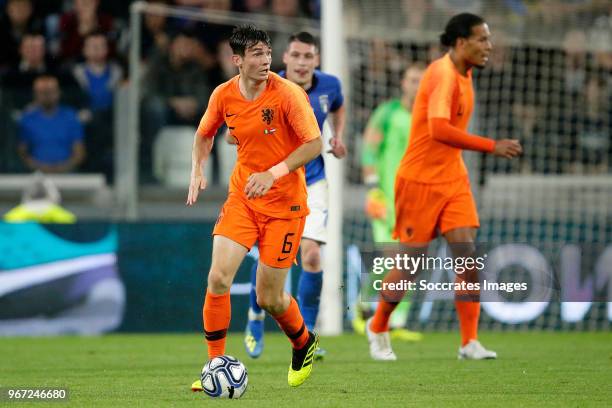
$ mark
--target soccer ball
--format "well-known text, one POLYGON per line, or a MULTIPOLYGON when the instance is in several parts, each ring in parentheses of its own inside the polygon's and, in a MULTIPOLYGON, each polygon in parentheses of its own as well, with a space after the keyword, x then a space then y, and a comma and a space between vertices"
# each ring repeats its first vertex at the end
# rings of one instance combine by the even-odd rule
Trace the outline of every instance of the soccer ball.
POLYGON ((216 357, 206 363, 203 368, 201 374, 201 381, 204 392, 211 397, 220 398, 239 398, 245 393, 248 383, 248 378, 247 371, 243 363, 231 356, 227 355, 216 357))

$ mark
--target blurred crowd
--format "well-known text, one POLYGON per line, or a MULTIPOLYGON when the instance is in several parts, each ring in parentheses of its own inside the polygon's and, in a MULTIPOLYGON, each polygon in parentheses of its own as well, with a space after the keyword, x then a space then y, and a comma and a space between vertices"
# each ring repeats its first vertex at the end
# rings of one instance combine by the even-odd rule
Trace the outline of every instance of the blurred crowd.
POLYGON ((359 30, 363 27, 374 27, 413 32, 427 30, 440 31, 450 17, 461 12, 468 12, 484 16, 489 24, 503 30, 516 38, 527 39, 554 40, 556 36, 563 34, 570 27, 590 27, 610 25, 610 14, 612 10, 612 3, 608 0, 344 0, 344 6, 348 11, 355 29, 359 30))
MULTIPOLYGON (((552 174, 584 174, 609 173, 612 169, 612 51, 588 51, 583 43, 575 44, 576 37, 584 37, 584 32, 571 30, 566 33, 562 47, 511 45, 498 36, 486 68, 473 70, 476 102, 472 132, 497 139, 510 138, 520 139, 525 152, 517 161, 503 161, 489 155, 483 156, 481 172, 483 176, 488 172, 500 172, 552 174)), ((399 96, 401 74, 413 60, 428 63, 442 55, 444 50, 434 43, 417 43, 371 39, 350 41, 349 46, 350 54, 358 57, 351 64, 353 121, 351 133, 358 133, 364 128, 373 108, 393 96, 399 96)), ((352 154, 351 166, 359 166, 355 144, 349 143, 352 154)))
MULTIPOLYGON (((0 172, 41 171, 51 173, 82 171, 104 173, 110 181, 113 176, 113 110, 116 92, 127 80, 130 35, 128 22, 130 1, 107 0, 0 0, 0 113, 2 138, 0 172)), ((145 180, 151 177, 151 148, 157 133, 166 125, 196 125, 214 87, 236 73, 227 57, 231 52, 227 40, 233 27, 179 18, 171 18, 159 13, 145 13, 141 35, 141 62, 144 69, 142 115, 141 174, 145 180)), ((247 12, 284 18, 318 18, 321 2, 314 0, 148 0, 149 4, 185 6, 193 10, 247 12)))
MULTIPOLYGON (((525 152, 519 160, 508 162, 486 155, 481 162, 481 182, 488 172, 514 172, 549 174, 599 174, 612 172, 612 2, 608 1, 472 1, 466 0, 425 2, 417 0, 404 0, 400 3, 404 21, 413 21, 402 28, 431 30, 461 9, 484 14, 493 35, 493 52, 486 69, 473 71, 477 102, 473 132, 498 139, 517 138, 523 143, 525 152), (513 14, 519 10, 526 16, 521 22, 532 21, 531 33, 512 33, 513 14), (546 36, 528 40, 539 32, 546 32, 546 36), (433 18, 440 20, 437 25, 432 23, 433 18)), ((374 33, 348 41, 352 82, 353 132, 361 132, 373 108, 391 96, 397 96, 402 72, 413 61, 430 62, 444 52, 437 43, 420 40, 410 41, 410 30, 400 35, 390 36, 401 40, 389 40, 387 36, 374 33)), ((351 156, 351 166, 358 166, 358 154, 353 150, 351 156)), ((370 14, 370 19, 376 19, 377 9, 370 14)), ((358 175, 353 175, 352 182, 358 182, 358 175)), ((393 22, 391 17, 385 24, 392 26, 393 22)), ((388 34, 388 29, 379 32, 388 34)), ((357 148, 349 144, 349 149, 357 148)))
MULTIPOLYGON (((600 0, 434 0, 394 0, 386 1, 344 0, 344 10, 348 20, 358 9, 356 20, 376 26, 377 18, 409 30, 440 29, 449 16, 463 10, 483 14, 489 21, 497 46, 488 69, 477 75, 476 84, 483 109, 478 112, 480 131, 492 137, 507 137, 519 133, 529 153, 531 143, 538 156, 523 158, 520 170, 543 172, 569 172, 583 169, 608 170, 610 162, 610 95, 612 72, 612 2, 600 0), (532 33, 560 34, 560 46, 551 48, 545 44, 552 38, 542 36, 542 46, 520 46, 516 42, 528 26, 532 33), (567 29, 563 22, 570 20, 584 29, 567 29)), ((127 79, 130 38, 128 19, 130 0, 0 0, 0 131, 3 135, 0 150, 0 172, 42 171, 47 172, 99 172, 113 181, 114 110, 116 94, 127 79)), ((141 36, 141 62, 144 71, 141 110, 141 176, 144 181, 152 180, 153 145, 160 130, 169 125, 195 126, 215 86, 237 73, 230 60, 231 51, 227 39, 233 27, 152 13, 144 14, 141 36)), ((371 110, 380 102, 393 96, 402 69, 411 60, 429 61, 442 52, 435 44, 412 44, 408 36, 402 43, 376 38, 349 42, 351 73, 351 107, 355 113, 352 134, 359 135, 371 110)), ((320 18, 321 0, 151 0, 147 3, 185 6, 194 10, 256 13, 276 18, 320 18)), ((281 58, 287 35, 273 33, 273 69, 282 69, 281 58)))

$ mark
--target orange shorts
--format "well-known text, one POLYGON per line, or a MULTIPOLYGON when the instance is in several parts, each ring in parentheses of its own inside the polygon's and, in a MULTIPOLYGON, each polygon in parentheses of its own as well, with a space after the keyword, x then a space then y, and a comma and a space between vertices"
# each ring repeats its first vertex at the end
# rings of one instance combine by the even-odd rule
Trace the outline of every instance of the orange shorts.
POLYGON ((429 184, 420 183, 397 176, 395 187, 395 198, 396 220, 394 235, 400 242, 410 244, 424 244, 429 242, 437 236, 438 232, 442 234, 454 229, 462 227, 471 227, 476 228, 480 226, 475 202, 471 191, 469 178, 467 177, 449 183, 429 184))
POLYGON ((222 208, 213 231, 213 235, 220 235, 230 239, 249 249, 258 241, 260 260, 265 265, 276 268, 287 268, 291 267, 297 255, 305 223, 306 216, 290 219, 281 219, 268 216, 254 211, 241 199, 234 194, 230 194, 222 208))

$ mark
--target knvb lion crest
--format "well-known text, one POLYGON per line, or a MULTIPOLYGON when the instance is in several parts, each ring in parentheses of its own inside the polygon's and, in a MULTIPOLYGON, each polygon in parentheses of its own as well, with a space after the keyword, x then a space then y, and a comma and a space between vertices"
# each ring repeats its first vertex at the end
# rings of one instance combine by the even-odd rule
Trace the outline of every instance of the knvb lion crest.
POLYGON ((270 125, 274 117, 274 110, 271 108, 266 108, 262 109, 262 119, 266 124, 270 125))

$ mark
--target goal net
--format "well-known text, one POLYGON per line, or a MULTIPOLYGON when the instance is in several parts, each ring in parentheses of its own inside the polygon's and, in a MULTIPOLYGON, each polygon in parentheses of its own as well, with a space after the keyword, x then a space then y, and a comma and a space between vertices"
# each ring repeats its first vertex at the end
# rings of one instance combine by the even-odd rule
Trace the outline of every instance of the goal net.
MULTIPOLYGON (((481 323, 484 327, 509 329, 608 328, 612 319, 612 303, 587 302, 588 299, 610 299, 610 266, 603 266, 611 249, 612 161, 611 128, 611 72, 612 72, 611 27, 606 13, 610 12, 597 2, 580 2, 580 5, 554 2, 524 8, 521 2, 453 2, 453 1, 345 1, 350 117, 348 138, 349 151, 343 235, 347 247, 347 322, 356 314, 355 305, 372 306, 372 299, 357 293, 372 283, 360 278, 363 250, 373 244, 371 221, 363 214, 367 189, 362 178, 361 150, 362 136, 374 108, 390 99, 400 97, 400 76, 412 61, 430 62, 444 51, 438 46, 438 38, 448 18, 459 11, 472 11, 485 17, 493 35, 494 49, 486 69, 474 72, 476 106, 469 128, 474 133, 494 138, 520 139, 525 153, 520 158, 510 161, 483 154, 464 153, 482 223, 477 240, 490 248, 514 248, 510 253, 517 260, 509 265, 506 272, 509 279, 519 279, 530 267, 521 262, 530 252, 538 255, 549 267, 561 290, 555 299, 538 299, 538 303, 509 298, 503 303, 483 303, 481 323), (563 280, 563 273, 574 267, 579 279, 572 283, 563 280), (567 295, 572 290, 592 292, 580 298, 567 295), (461 3, 465 8, 455 10, 454 5, 461 3), (555 3, 560 9, 548 8, 555 3)), ((457 326, 452 296, 440 299, 428 293, 414 294, 405 325, 412 329, 451 329, 457 326)), ((452 280, 452 271, 438 271, 438 276, 431 279, 452 280)))

